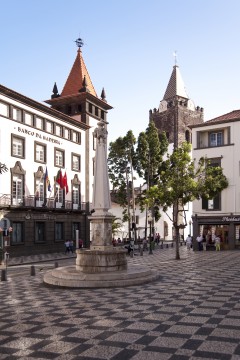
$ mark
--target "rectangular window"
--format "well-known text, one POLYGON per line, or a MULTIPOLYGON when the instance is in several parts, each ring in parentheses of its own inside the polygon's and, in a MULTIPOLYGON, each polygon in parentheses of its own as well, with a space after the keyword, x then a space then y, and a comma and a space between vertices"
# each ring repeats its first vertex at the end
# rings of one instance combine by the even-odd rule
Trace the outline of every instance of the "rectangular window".
POLYGON ((55 166, 62 167, 64 167, 64 151, 56 149, 55 150, 55 166))
POLYGON ((101 119, 105 120, 104 119, 104 112, 105 111, 101 110, 101 119))
POLYGON ((25 139, 20 137, 12 136, 11 156, 19 157, 20 158, 24 158, 25 154, 25 139))
POLYGON ((29 113, 25 113, 24 117, 25 119, 25 124, 31 126, 33 126, 33 115, 29 113))
POLYGON ((76 209, 78 208, 79 204, 79 200, 80 196, 79 187, 78 185, 74 185, 72 189, 72 194, 73 208, 76 209))
POLYGON ((11 237, 11 241, 12 245, 16 244, 20 244, 23 243, 23 223, 21 222, 13 222, 12 225, 12 229, 13 229, 11 237))
POLYGON ((13 120, 15 120, 19 122, 22 122, 22 110, 14 107, 12 109, 12 116, 13 120))
POLYGON ((45 222, 36 222, 35 225, 35 242, 38 243, 42 243, 46 242, 45 237, 45 222))
POLYGON ((220 146, 224 144, 223 141, 223 133, 222 131, 220 132, 210 133, 210 147, 220 146))
POLYGON ((37 128, 42 130, 43 128, 43 119, 39 117, 36 117, 35 122, 36 129, 37 128))
POLYGON ((71 133, 70 129, 66 129, 65 127, 64 132, 64 138, 70 140, 71 138, 71 133))
POLYGON ((72 154, 72 170, 75 171, 79 172, 80 170, 80 155, 74 154, 72 154))
POLYGON ((55 225, 55 241, 60 241, 64 240, 64 224, 61 222, 56 222, 55 225))
POLYGON ((44 200, 44 180, 43 178, 41 179, 36 179, 36 187, 35 196, 38 202, 39 200, 40 204, 38 203, 37 205, 41 206, 44 200))
POLYGON ((13 175, 12 182, 12 197, 13 205, 18 205, 23 203, 23 176, 21 175, 13 175))
POLYGON ((72 133, 72 141, 77 142, 75 143, 79 143, 79 133, 78 133, 74 131, 72 133))
POLYGON ((95 108, 95 115, 98 116, 99 116, 99 110, 96 106, 95 108))
POLYGON ((56 207, 58 208, 62 207, 63 203, 63 189, 60 189, 59 185, 58 187, 57 185, 55 189, 55 193, 56 207))
POLYGON ((57 126, 56 124, 55 131, 55 135, 62 137, 63 132, 62 129, 63 131, 62 126, 58 125, 57 126))
POLYGON ((93 109, 93 107, 91 103, 88 104, 89 109, 89 113, 92 113, 93 109))
POLYGON ((39 143, 35 143, 35 162, 39 162, 44 163, 46 162, 46 146, 39 143))
POLYGON ((0 102, 0 115, 2 115, 8 117, 9 117, 9 105, 4 103, 0 102))
POLYGON ((49 133, 53 133, 53 123, 50 121, 46 121, 46 131, 49 133))

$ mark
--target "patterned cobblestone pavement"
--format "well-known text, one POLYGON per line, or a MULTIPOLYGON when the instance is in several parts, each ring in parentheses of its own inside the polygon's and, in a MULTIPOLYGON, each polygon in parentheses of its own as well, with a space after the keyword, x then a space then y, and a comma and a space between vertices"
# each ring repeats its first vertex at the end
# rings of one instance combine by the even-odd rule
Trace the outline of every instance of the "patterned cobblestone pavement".
POLYGON ((180 248, 181 260, 175 260, 175 249, 157 249, 153 255, 136 256, 129 258, 129 262, 146 265, 161 272, 161 276, 157 281, 143 285, 124 288, 100 289, 68 289, 48 287, 42 281, 45 270, 36 272, 36 276, 8 276, 8 280, 0 282, 0 360, 13 360, 53 359, 62 360, 101 360, 105 359, 114 360, 161 360, 214 359, 233 360, 240 359, 240 251, 214 252, 190 252, 184 246, 180 248))

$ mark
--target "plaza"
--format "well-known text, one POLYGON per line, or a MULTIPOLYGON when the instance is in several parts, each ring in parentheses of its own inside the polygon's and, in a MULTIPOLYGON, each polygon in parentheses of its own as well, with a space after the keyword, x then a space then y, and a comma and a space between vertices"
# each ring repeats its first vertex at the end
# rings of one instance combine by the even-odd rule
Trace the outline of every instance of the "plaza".
MULTIPOLYGON (((143 285, 118 288, 73 289, 57 288, 44 285, 43 278, 45 271, 54 265, 54 261, 35 263, 36 275, 30 276, 29 268, 31 264, 9 266, 7 281, 0 282, 1 305, 0 316, 0 360, 11 360, 18 359, 30 360, 34 359, 81 360, 91 359, 98 360, 135 360, 158 359, 162 360, 213 359, 235 360, 240 358, 240 286, 239 255, 238 251, 213 252, 194 252, 181 245, 180 250, 181 260, 175 260, 175 248, 155 249, 152 255, 145 251, 142 257, 138 254, 128 258, 128 264, 146 266, 161 273, 159 279, 143 285)), ((75 258, 69 258, 69 262, 75 264, 75 258)), ((10 264, 14 263, 14 258, 10 264)))

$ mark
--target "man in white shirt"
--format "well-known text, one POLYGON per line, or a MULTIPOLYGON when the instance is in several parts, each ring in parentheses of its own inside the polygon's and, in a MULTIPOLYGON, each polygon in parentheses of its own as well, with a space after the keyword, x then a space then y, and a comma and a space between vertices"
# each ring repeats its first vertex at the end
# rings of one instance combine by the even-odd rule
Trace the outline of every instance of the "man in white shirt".
POLYGON ((201 235, 199 233, 199 235, 196 239, 198 243, 198 249, 200 252, 203 248, 202 245, 202 241, 203 239, 201 235))

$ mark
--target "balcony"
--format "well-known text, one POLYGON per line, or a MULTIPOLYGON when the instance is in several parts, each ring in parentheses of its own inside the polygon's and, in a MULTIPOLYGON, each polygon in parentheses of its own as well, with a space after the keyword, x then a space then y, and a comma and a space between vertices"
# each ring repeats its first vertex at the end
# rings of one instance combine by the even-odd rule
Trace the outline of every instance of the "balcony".
POLYGON ((40 199, 37 197, 33 195, 26 196, 22 198, 18 199, 14 198, 11 194, 0 194, 0 207, 5 208, 29 208, 39 208, 58 209, 62 209, 80 211, 86 211, 87 209, 87 203, 83 202, 82 202, 78 204, 74 203, 71 201, 66 200, 62 202, 57 202, 56 198, 53 197, 45 199, 45 201, 40 199))

